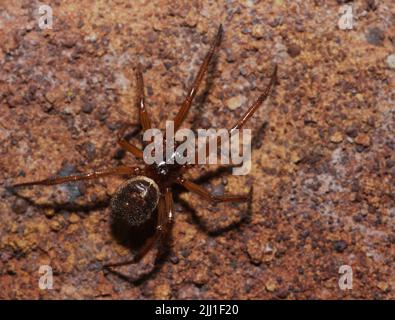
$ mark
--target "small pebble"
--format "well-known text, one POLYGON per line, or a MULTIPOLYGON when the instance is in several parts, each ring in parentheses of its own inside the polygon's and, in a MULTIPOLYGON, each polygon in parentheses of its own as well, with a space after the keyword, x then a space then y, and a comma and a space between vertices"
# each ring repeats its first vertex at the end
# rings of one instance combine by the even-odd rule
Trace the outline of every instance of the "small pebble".
POLYGON ((330 141, 333 143, 341 143, 343 140, 343 136, 341 132, 338 131, 336 132, 330 137, 330 141))
POLYGON ((268 279, 270 280, 266 281, 265 286, 266 290, 270 292, 272 292, 276 290, 277 286, 276 282, 272 279, 268 279))
POLYGON ((69 218, 69 222, 72 223, 76 223, 80 221, 80 219, 78 215, 74 213, 72 213, 69 218))
POLYGON ((390 54, 388 57, 387 55, 386 62, 388 64, 389 68, 395 70, 395 54, 390 54))
POLYGON ((347 126, 345 133, 346 131, 346 133, 349 137, 354 138, 358 135, 358 133, 357 129, 353 126, 349 126, 348 128, 347 126))
POLYGON ((259 23, 259 24, 254 25, 252 29, 252 35, 254 38, 259 39, 263 38, 265 30, 262 24, 259 23))
POLYGON ((87 102, 83 104, 82 109, 83 112, 89 114, 93 111, 94 107, 93 103, 89 102, 87 102))
POLYGON ((388 283, 383 281, 380 281, 377 285, 378 288, 383 291, 387 291, 389 287, 388 283))
POLYGON ((259 242, 258 242, 254 239, 252 239, 247 242, 247 252, 250 259, 253 264, 260 264, 262 261, 263 254, 263 250, 259 242))
POLYGON ((44 213, 47 218, 52 218, 55 214, 55 210, 53 208, 49 208, 45 210, 44 213))
POLYGON ((246 101, 246 98, 243 96, 239 95, 234 97, 233 97, 227 100, 226 103, 229 109, 234 110, 238 108, 243 105, 246 101))
POLYGON ((356 138, 354 140, 356 144, 361 145, 365 147, 369 147, 371 143, 370 137, 368 135, 364 134, 358 134, 356 138))
POLYGON ((171 289, 168 283, 163 283, 165 284, 161 284, 155 287, 154 291, 154 295, 155 299, 162 300, 166 300, 171 298, 171 289))
POLYGON ((49 225, 51 230, 55 232, 59 231, 62 227, 61 223, 58 220, 54 219, 52 220, 51 220, 49 225))
POLYGON ((301 48, 296 44, 290 44, 287 49, 287 53, 293 58, 299 55, 301 51, 301 48))
POLYGON ((24 200, 20 198, 17 198, 13 203, 11 207, 13 211, 14 212, 18 214, 24 214, 26 211, 28 207, 27 202, 24 200))
POLYGON ((298 152, 292 152, 291 155, 291 159, 292 163, 297 164, 302 160, 302 158, 298 152))

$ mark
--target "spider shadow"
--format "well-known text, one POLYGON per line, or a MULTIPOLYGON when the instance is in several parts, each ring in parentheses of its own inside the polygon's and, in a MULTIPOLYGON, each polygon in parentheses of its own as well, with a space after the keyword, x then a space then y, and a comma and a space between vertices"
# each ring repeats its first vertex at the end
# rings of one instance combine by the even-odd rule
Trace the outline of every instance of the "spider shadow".
MULTIPOLYGON (((111 229, 112 235, 117 242, 123 246, 128 247, 132 252, 136 253, 150 237, 154 236, 156 229, 156 222, 157 212, 154 212, 150 218, 140 226, 131 226, 120 220, 113 217, 111 219, 111 229)), ((146 280, 151 277, 159 271, 166 260, 170 251, 168 248, 167 244, 171 242, 171 232, 168 232, 159 247, 153 264, 153 268, 148 272, 132 280, 130 276, 113 269, 109 270, 106 270, 107 273, 116 275, 126 281, 137 286, 141 284, 146 280)), ((137 264, 138 262, 130 264, 137 264)))
MULTIPOLYGON (((245 224, 249 224, 251 220, 252 210, 252 194, 253 188, 251 187, 250 193, 250 197, 247 208, 246 212, 236 221, 224 227, 220 228, 212 228, 199 217, 196 209, 191 206, 188 202, 180 198, 178 195, 184 191, 177 187, 173 189, 178 192, 175 192, 175 198, 178 203, 185 209, 190 212, 193 221, 202 231, 211 236, 215 237, 234 229, 235 229, 245 224)), ((229 173, 232 168, 230 167, 221 167, 213 171, 208 172, 200 177, 193 182, 200 184, 208 182, 212 179, 222 175, 225 173, 229 173)))
POLYGON ((207 70, 206 75, 206 79, 204 87, 201 91, 201 94, 197 95, 195 99, 196 112, 193 114, 191 122, 192 124, 191 129, 195 131, 197 129, 197 125, 201 122, 198 121, 202 114, 210 91, 214 82, 216 72, 217 72, 218 63, 219 59, 218 58, 218 54, 215 54, 213 57, 211 62, 207 70))
POLYGON ((88 215, 91 211, 103 209, 109 206, 110 200, 108 197, 102 198, 90 203, 79 204, 71 202, 52 202, 38 203, 29 197, 23 195, 13 188, 9 186, 6 186, 5 189, 11 194, 19 198, 24 200, 28 205, 42 210, 53 209, 55 213, 66 212, 75 212, 80 214, 80 216, 84 216, 88 215))
MULTIPOLYGON (((122 245, 128 247, 133 251, 138 250, 148 238, 153 236, 155 231, 155 222, 156 214, 153 214, 142 226, 134 227, 126 224, 120 220, 112 219, 111 226, 113 237, 122 245)), ((207 227, 197 215, 197 211, 184 200, 179 197, 179 193, 187 192, 181 188, 177 186, 173 188, 175 201, 187 210, 192 213, 192 221, 207 234, 214 237, 239 227, 242 225, 247 224, 251 221, 252 205, 251 201, 248 202, 248 206, 245 214, 237 221, 228 225, 223 228, 213 230, 207 227)), ((158 273, 170 254, 171 250, 172 234, 170 225, 169 230, 166 236, 157 252, 153 266, 151 270, 135 279, 131 279, 130 276, 115 270, 107 270, 108 273, 116 276, 136 286, 140 285, 153 276, 158 273)), ((205 183, 216 177, 225 173, 229 173, 232 167, 221 167, 213 171, 208 172, 194 181, 197 183, 205 183)))
MULTIPOLYGON (((135 145, 140 147, 142 144, 143 139, 143 135, 142 128, 140 124, 133 123, 129 123, 129 127, 127 131, 125 133, 123 138, 128 141, 132 140, 135 145)), ((125 158, 126 154, 125 150, 118 146, 113 157, 119 161, 125 158)))
MULTIPOLYGON (((117 221, 110 216, 110 222, 111 234, 118 243, 126 247, 131 251, 137 250, 144 244, 144 240, 153 235, 155 231, 155 214, 153 214, 151 218, 146 221, 142 227, 132 227, 124 223, 117 221)), ((60 202, 56 203, 50 202, 42 203, 38 203, 29 197, 22 195, 15 189, 7 185, 5 188, 7 192, 25 201, 28 205, 41 210, 53 209, 56 214, 63 212, 74 212, 79 213, 81 217, 85 217, 92 211, 108 208, 110 204, 110 198, 108 197, 98 200, 92 203, 82 204, 78 204, 66 202, 60 202)), ((169 250, 159 250, 157 258, 156 256, 153 269, 148 273, 132 281, 121 274, 114 272, 113 273, 124 279, 137 285, 142 283, 159 270, 169 254, 169 250)), ((170 231, 169 233, 163 242, 168 243, 170 236, 170 231)))

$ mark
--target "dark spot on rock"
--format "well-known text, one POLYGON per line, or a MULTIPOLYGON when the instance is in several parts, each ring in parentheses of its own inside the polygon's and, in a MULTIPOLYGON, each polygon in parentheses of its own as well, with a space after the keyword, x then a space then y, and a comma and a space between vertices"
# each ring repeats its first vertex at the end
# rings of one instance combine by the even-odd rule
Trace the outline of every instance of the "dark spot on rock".
POLYGON ((366 0, 366 10, 369 11, 375 11, 377 8, 376 0, 366 0))
POLYGON ((358 223, 362 222, 364 218, 362 214, 359 213, 353 216, 353 220, 358 223))
POLYGON ((296 44, 289 44, 287 50, 288 54, 293 58, 297 56, 301 53, 301 47, 296 44))
POLYGON ((358 153, 361 153, 365 151, 365 149, 367 149, 365 146, 361 145, 356 145, 356 148, 355 148, 358 153))
POLYGON ((201 117, 200 122, 199 120, 199 124, 200 128, 205 129, 207 129, 211 127, 209 119, 206 117, 201 117))
POLYGON ((386 162, 387 169, 388 168, 392 168, 394 166, 395 162, 395 161, 391 159, 387 159, 386 162))
POLYGON ((358 132, 355 126, 350 126, 346 128, 345 132, 349 137, 354 138, 358 135, 358 132))
POLYGON ((28 205, 26 201, 23 199, 19 198, 15 200, 11 206, 11 207, 14 213, 21 214, 25 213, 28 207, 28 205))
POLYGON ((72 38, 65 38, 67 39, 63 39, 62 44, 64 47, 69 49, 75 46, 76 44, 76 40, 72 38))
POLYGON ((166 70, 170 70, 172 66, 172 63, 168 61, 166 61, 165 63, 164 61, 164 65, 166 69, 166 70))
POLYGON ((281 25, 283 20, 281 17, 277 17, 275 18, 270 20, 268 23, 272 28, 276 28, 276 27, 281 25))
POLYGON ((21 170, 18 172, 18 176, 21 177, 25 177, 26 175, 25 171, 23 170, 21 170))
POLYGON ((100 271, 102 268, 102 264, 99 262, 93 262, 89 264, 87 268, 90 271, 100 271))
POLYGON ((346 241, 342 240, 336 240, 338 241, 334 241, 333 246, 333 248, 336 252, 341 253, 345 251, 348 246, 346 241))
POLYGON ((93 111, 94 107, 94 104, 92 102, 88 101, 84 103, 82 107, 82 111, 85 113, 89 114, 93 111))
POLYGON ((300 32, 305 32, 305 28, 301 22, 298 23, 298 21, 295 25, 295 27, 296 31, 302 33, 300 32))
POLYGON ((108 108, 105 106, 101 106, 98 111, 98 119, 101 121, 105 121, 107 119, 108 115, 108 108))
POLYGON ((219 184, 219 185, 214 186, 212 192, 212 194, 216 196, 220 196, 224 195, 224 186, 223 184, 219 184))
POLYGON ((286 289, 280 289, 279 291, 278 289, 277 296, 278 298, 283 299, 287 298, 288 294, 289 296, 289 291, 286 289))
POLYGON ((368 42, 369 43, 373 45, 380 46, 382 46, 385 38, 385 34, 384 33, 381 29, 377 27, 372 27, 374 28, 369 29, 367 33, 366 34, 366 38, 368 42))
POLYGON ((82 196, 86 193, 87 187, 86 189, 86 184, 82 181, 80 181, 76 183, 80 196, 82 196))
POLYGON ((170 257, 170 259, 171 263, 176 264, 180 263, 179 262, 179 260, 178 256, 174 255, 170 257))
POLYGON ((116 151, 113 157, 114 157, 114 159, 120 160, 124 157, 126 153, 125 150, 121 149, 120 149, 116 150, 116 151))
POLYGON ((305 238, 309 237, 310 234, 309 230, 304 230, 300 233, 300 237, 303 239, 307 239, 305 238))
POLYGON ((181 250, 181 255, 185 258, 186 258, 190 255, 190 251, 188 249, 185 249, 181 250))
POLYGON ((152 86, 149 86, 149 84, 146 88, 147 94, 149 97, 153 95, 153 90, 152 86))
POLYGON ((96 153, 95 146, 93 143, 89 142, 88 142, 84 144, 84 150, 89 161, 92 161, 95 157, 96 153))
POLYGON ((243 34, 247 34, 251 33, 251 28, 246 27, 241 30, 241 31, 243 34))
MULTIPOLYGON (((66 188, 68 192, 68 197, 70 202, 74 202, 77 198, 81 196, 81 194, 77 184, 73 183, 67 183, 62 185, 62 186, 66 187, 66 188)), ((58 175, 62 177, 67 176, 74 174, 78 173, 77 172, 75 165, 69 163, 65 163, 62 167, 58 174, 58 175)))

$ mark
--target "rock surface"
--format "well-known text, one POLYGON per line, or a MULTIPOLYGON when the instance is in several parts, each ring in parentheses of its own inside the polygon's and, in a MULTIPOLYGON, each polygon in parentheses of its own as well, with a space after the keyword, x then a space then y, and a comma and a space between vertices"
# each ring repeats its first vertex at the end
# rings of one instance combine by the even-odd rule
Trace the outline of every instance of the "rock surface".
MULTIPOLYGON (((395 293, 395 181, 394 102, 395 73, 389 58, 394 53, 393 0, 377 1, 374 10, 367 9, 366 1, 353 1, 356 25, 351 31, 337 28, 340 4, 336 1, 179 1, 162 0, 152 1, 53 1, 54 29, 40 30, 35 13, 38 1, 8 1, 0 10, 0 267, 1 299, 45 298, 160 299, 308 299, 314 298, 395 299, 395 293), (64 175, 138 162, 116 146, 116 132, 123 122, 138 122, 138 114, 132 103, 136 89, 132 69, 139 62, 143 65, 147 104, 155 125, 163 126, 165 119, 175 115, 220 22, 224 25, 224 36, 215 66, 210 72, 205 90, 201 90, 184 126, 198 126, 203 115, 207 126, 228 128, 265 87, 274 63, 278 64, 279 83, 263 108, 248 123, 256 142, 252 155, 252 170, 248 176, 215 175, 210 179, 197 180, 206 187, 210 184, 225 192, 244 193, 254 184, 252 205, 224 204, 213 206, 181 189, 175 189, 176 211, 167 253, 154 268, 155 249, 137 265, 120 268, 134 279, 145 277, 135 285, 101 271, 101 264, 128 259, 142 242, 141 231, 122 237, 111 222, 108 199, 123 179, 114 178, 50 187, 27 188, 19 192, 25 201, 5 188, 8 184, 60 174, 64 175), (353 271, 353 290, 339 289, 339 267, 349 264, 353 271), (53 290, 40 290, 39 285, 41 265, 53 267, 53 290), (246 102, 229 109, 225 103, 233 97, 244 97, 246 102)), ((190 176, 196 179, 216 167, 206 167, 193 171, 190 176)))

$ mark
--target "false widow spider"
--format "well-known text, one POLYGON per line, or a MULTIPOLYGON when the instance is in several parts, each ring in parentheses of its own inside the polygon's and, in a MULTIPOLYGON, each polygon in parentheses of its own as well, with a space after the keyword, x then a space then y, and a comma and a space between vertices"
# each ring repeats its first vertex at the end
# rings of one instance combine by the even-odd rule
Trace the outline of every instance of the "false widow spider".
MULTIPOLYGON (((157 242, 161 243, 169 229, 173 215, 173 200, 171 188, 175 184, 181 185, 188 190, 195 193, 209 201, 216 202, 244 202, 250 198, 250 194, 238 195, 224 195, 220 196, 212 194, 202 187, 184 178, 182 174, 195 165, 189 164, 180 165, 176 163, 171 164, 165 163, 146 165, 142 168, 124 165, 106 170, 92 172, 84 174, 62 177, 48 178, 43 180, 14 184, 14 188, 38 185, 53 185, 82 180, 94 179, 114 175, 126 176, 127 180, 118 188, 111 200, 111 209, 113 217, 132 226, 139 226, 146 222, 157 208, 156 227, 154 235, 145 242, 140 250, 131 260, 103 265, 108 271, 121 274, 111 268, 132 264, 138 262, 157 242)), ((174 120, 174 132, 178 130, 185 119, 216 50, 219 46, 223 31, 221 24, 212 42, 191 88, 174 120)), ((144 88, 141 66, 137 65, 135 74, 136 78, 137 94, 136 104, 138 108, 141 127, 145 131, 151 128, 151 121, 145 105, 144 88)), ((275 64, 270 82, 264 91, 230 130, 230 135, 235 130, 243 127, 246 122, 265 101, 277 81, 277 67, 275 64)), ((118 132, 117 141, 121 148, 130 153, 140 160, 144 158, 142 150, 129 142, 123 137, 129 124, 125 124, 118 132)), ((167 143, 165 137, 163 144, 167 143)))

